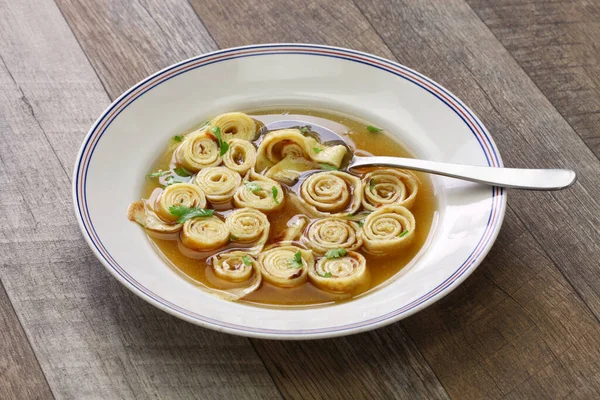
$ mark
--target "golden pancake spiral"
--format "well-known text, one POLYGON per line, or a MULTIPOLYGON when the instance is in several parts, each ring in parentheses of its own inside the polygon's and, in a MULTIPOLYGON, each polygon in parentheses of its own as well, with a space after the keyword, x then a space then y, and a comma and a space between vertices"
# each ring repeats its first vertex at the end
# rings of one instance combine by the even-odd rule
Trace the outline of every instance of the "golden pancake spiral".
POLYGON ((247 140, 239 139, 232 139, 228 141, 229 149, 223 156, 223 162, 226 167, 242 175, 246 174, 249 170, 255 166, 256 160, 256 150, 253 144, 247 140))
POLYGON ((300 196, 302 200, 308 207, 308 211, 312 217, 340 216, 355 213, 361 205, 362 185, 360 179, 347 173, 339 171, 328 171, 326 172, 321 172, 310 175, 302 184, 300 190, 300 196))
POLYGON ((227 244, 229 241, 230 234, 224 222, 215 216, 210 217, 199 217, 190 219, 184 223, 181 238, 182 243, 184 246, 197 251, 209 251, 217 249, 227 244))
POLYGON ((367 173, 362 180, 363 186, 363 192, 362 203, 365 209, 373 211, 382 206, 395 204, 403 206, 410 209, 414 203, 418 190, 418 180, 413 174, 405 171, 390 169, 380 169, 367 173))
POLYGON ((220 165, 222 161, 217 141, 213 134, 209 134, 204 128, 187 136, 179 146, 175 153, 176 162, 190 171, 196 172, 204 168, 220 165))
POLYGON ((328 258, 324 257, 318 260, 315 266, 309 270, 308 274, 311 282, 318 287, 323 290, 336 293, 350 293, 360 285, 367 284, 368 275, 366 268, 366 260, 362 255, 353 251, 349 251, 345 256, 337 258, 328 258))
POLYGON ((204 193, 198 186, 187 183, 177 183, 166 187, 159 195, 156 199, 154 205, 154 209, 161 219, 170 222, 175 222, 179 217, 171 214, 170 207, 175 206, 180 206, 200 208, 205 208, 206 204, 206 199, 204 193))
POLYGON ((255 121, 246 114, 239 112, 232 112, 219 115, 209 122, 209 131, 216 127, 219 127, 223 140, 228 141, 232 139, 240 139, 250 141, 255 139, 257 131, 257 127, 255 121))
POLYGON ((239 174, 225 167, 209 167, 201 170, 196 176, 194 181, 202 190, 211 204, 216 205, 226 204, 230 202, 241 183, 241 178, 239 174))
POLYGON ((381 254, 399 252, 413 240, 416 226, 415 219, 413 215, 406 207, 394 205, 390 205, 381 207, 366 217, 361 231, 363 239, 363 248, 368 251, 374 254, 381 254))
POLYGON ((243 182, 234 195, 234 205, 239 208, 247 207, 256 209, 265 213, 273 212, 279 210, 283 207, 285 200, 285 195, 283 189, 280 184, 273 180, 258 174, 251 170, 245 177, 243 182))
POLYGON ((264 280, 274 285, 281 287, 294 287, 306 282, 308 269, 314 265, 314 258, 311 251, 308 251, 296 246, 290 245, 282 245, 270 249, 264 252, 259 255, 259 261, 264 280))
POLYGON ((265 244, 268 238, 270 229, 270 223, 266 215, 257 209, 247 208, 242 208, 235 210, 228 215, 225 222, 231 236, 231 241, 244 244, 256 244, 261 246, 265 244))
POLYGON ((356 222, 354 222, 340 218, 329 217, 316 220, 310 224, 302 239, 303 244, 312 249, 316 254, 323 255, 328 251, 334 249, 343 248, 348 251, 353 250, 357 250, 362 244, 362 239, 359 226, 356 222))

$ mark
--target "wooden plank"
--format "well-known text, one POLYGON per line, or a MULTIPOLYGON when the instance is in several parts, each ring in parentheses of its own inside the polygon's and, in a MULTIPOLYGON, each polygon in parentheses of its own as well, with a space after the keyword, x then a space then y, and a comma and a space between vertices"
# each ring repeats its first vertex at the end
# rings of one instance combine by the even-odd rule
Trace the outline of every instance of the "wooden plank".
POLYGON ((165 2, 158 0, 144 0, 128 2, 113 0, 88 1, 82 0, 55 0, 97 73, 111 98, 117 98, 123 91, 147 76, 176 62, 216 49, 216 45, 192 9, 187 1, 179 0, 165 2))
POLYGON ((467 0, 469 4, 545 95, 598 157, 600 156, 600 3, 583 0, 559 1, 552 2, 535 0, 516 1, 504 0, 497 1, 467 0))
POLYGON ((13 399, 53 398, 52 394, 26 336, 3 286, 0 281, 0 325, 2 329, 2 340, 0 340, 0 369, 1 373, 0 386, 0 398, 7 399, 13 399))
MULTIPOLYGON (((293 372, 294 388, 287 382, 282 383, 284 369, 299 365, 295 354, 286 354, 281 349, 291 345, 272 341, 253 341, 262 358, 266 360, 271 374, 277 375, 276 380, 285 396, 300 398, 308 398, 339 397, 340 393, 362 393, 364 397, 371 395, 383 396, 393 394, 403 397, 417 396, 432 398, 446 398, 445 393, 416 349, 401 329, 389 329, 387 336, 378 339, 379 347, 372 344, 368 347, 381 352, 390 350, 390 344, 382 344, 388 340, 404 344, 395 350, 388 364, 393 368, 388 375, 381 375, 374 368, 369 375, 375 380, 369 385, 365 385, 365 381, 358 379, 364 369, 371 368, 370 362, 352 356, 349 366, 338 364, 349 371, 345 376, 325 381, 319 374, 319 361, 329 365, 339 363, 340 353, 361 350, 365 354, 365 346, 356 340, 352 341, 344 340, 339 341, 340 352, 325 352, 326 344, 314 349, 320 352, 320 358, 304 357, 305 364, 293 372), (306 373, 302 372, 305 367, 312 368, 306 373), (390 384, 390 376, 398 380, 390 384), (279 358, 273 355, 279 353, 279 358)), ((107 9, 100 7, 84 10, 90 7, 82 2, 61 0, 59 4, 64 11, 67 6, 71 10, 63 12, 93 63, 96 54, 103 54, 105 58, 111 58, 111 62, 101 67, 110 69, 99 74, 106 87, 112 87, 119 93, 127 88, 126 78, 115 78, 117 83, 108 81, 125 69, 130 61, 121 59, 118 55, 123 44, 118 41, 130 40, 137 41, 137 38, 116 38, 110 41, 99 41, 81 34, 86 29, 78 25, 85 23, 72 16, 85 12, 101 25, 106 25, 106 29, 122 30, 118 21, 110 20, 105 14, 107 9)), ((329 4, 328 9, 346 14, 330 16, 325 12, 321 13, 328 18, 322 25, 332 24, 336 18, 343 18, 358 24, 358 29, 367 29, 359 37, 367 43, 379 40, 361 17, 357 9, 349 6, 337 8, 329 4)), ((130 56, 145 60, 154 58, 154 52, 138 45, 138 52, 146 53, 130 56)), ((194 55, 196 51, 196 45, 192 43, 180 58, 184 58, 194 55)), ((252 15, 246 15, 244 20, 231 25, 250 25, 252 15)), ((227 47, 242 43, 233 40, 218 42, 222 46, 227 47)), ((169 36, 157 34, 155 40, 169 42, 169 36)), ((217 9, 218 3, 204 5, 205 8, 217 9)), ((253 40, 253 38, 235 35, 241 40, 253 40)), ((305 349, 313 349, 313 344, 306 344, 305 349)), ((341 41, 346 34, 337 34, 341 41)), ((177 57, 169 62, 178 61, 177 57)), ((251 29, 243 34, 250 34, 251 29)), ((278 29, 284 29, 282 24, 278 29)))
MULTIPOLYGON (((0 48, 0 156, 5 185, 0 195, 0 275, 54 394, 59 398, 243 398, 281 398, 278 391, 248 340, 207 330, 176 319, 158 310, 134 296, 109 275, 95 258, 82 238, 72 213, 69 175, 77 147, 91 123, 110 100, 53 1, 10 2, 2 0, 0 4, 2 41, 0 48)), ((116 16, 136 30, 136 20, 121 14, 116 16)), ((143 33, 153 36, 157 26, 143 33)))
POLYGON ((317 1, 292 3, 281 0, 257 1, 245 0, 190 0, 192 5, 212 36, 221 48, 260 43, 291 42, 325 44, 336 46, 349 47, 390 58, 392 54, 352 1, 317 1))

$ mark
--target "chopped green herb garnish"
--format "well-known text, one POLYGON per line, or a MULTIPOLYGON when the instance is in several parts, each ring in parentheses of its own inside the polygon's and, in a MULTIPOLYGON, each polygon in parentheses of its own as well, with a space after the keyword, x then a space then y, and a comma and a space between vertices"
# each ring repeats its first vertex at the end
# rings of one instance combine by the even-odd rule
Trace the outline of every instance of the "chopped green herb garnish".
POLYGON ((397 236, 400 238, 406 236, 409 232, 408 230, 405 230, 397 236))
POLYGON ((339 170, 336 167, 328 164, 319 164, 320 168, 324 170, 332 171, 335 170, 339 170))
POLYGON ((189 207, 181 205, 170 206, 169 210, 172 215, 179 217, 177 221, 178 223, 182 223, 192 218, 199 217, 210 217, 214 215, 214 210, 210 209, 206 209, 193 207, 189 207))
POLYGON ((176 174, 182 177, 188 177, 194 174, 183 167, 179 166, 173 170, 176 174))
POLYGON ((364 221, 360 220, 362 221, 358 221, 359 228, 360 226, 362 228, 364 225, 364 221))
POLYGON ((328 251, 325 253, 325 257, 329 259, 340 258, 345 256, 347 252, 346 251, 344 248, 336 248, 338 249, 333 249, 328 251))
POLYGON ((322 276, 326 278, 331 278, 332 276, 333 275, 329 272, 326 273, 322 276))
POLYGON ((300 251, 299 251, 294 254, 294 258, 291 260, 290 261, 290 265, 295 268, 300 268, 303 266, 302 255, 300 251))
POLYGON ((166 175, 170 173, 170 171, 165 171, 159 170, 159 171, 152 173, 148 174, 147 177, 153 178, 157 177, 161 177, 166 175))
POLYGON ((177 176, 171 176, 173 175, 166 177, 166 185, 168 186, 177 183, 186 183, 187 181, 181 177, 177 176))
POLYGON ((278 190, 276 186, 273 186, 271 189, 271 190, 275 204, 280 204, 280 203, 277 198, 278 194, 278 190))
POLYGON ((318 153, 324 150, 321 148, 315 147, 314 149, 313 147, 313 151, 316 153, 318 153))
POLYGON ((176 135, 172 137, 172 140, 176 142, 181 142, 183 139, 185 137, 180 135, 176 135))
POLYGON ((369 125, 368 127, 367 125, 367 130, 372 133, 375 133, 383 131, 383 129, 373 126, 369 125))
POLYGON ((252 259, 248 256, 246 255, 242 257, 242 262, 245 264, 243 265, 250 266, 252 263, 252 259))
POLYGON ((302 127, 301 126, 300 131, 303 133, 307 133, 311 131, 312 129, 313 128, 309 125, 307 125, 302 127))
POLYGON ((234 235, 230 235, 230 240, 232 241, 234 241, 239 240, 237 239, 239 238, 234 235))
POLYGON ((229 148, 229 144, 226 142, 222 140, 221 132, 220 127, 216 126, 212 128, 212 131, 216 138, 217 138, 220 150, 220 156, 222 156, 227 152, 229 148))
POLYGON ((370 179, 369 184, 369 189, 372 193, 375 186, 375 181, 374 179, 370 179))
POLYGON ((205 120, 201 125, 200 127, 203 127, 209 124, 210 124, 211 121, 209 120, 205 120))
POLYGON ((264 189, 257 183, 255 182, 245 181, 244 183, 247 189, 254 193, 258 192, 264 189))

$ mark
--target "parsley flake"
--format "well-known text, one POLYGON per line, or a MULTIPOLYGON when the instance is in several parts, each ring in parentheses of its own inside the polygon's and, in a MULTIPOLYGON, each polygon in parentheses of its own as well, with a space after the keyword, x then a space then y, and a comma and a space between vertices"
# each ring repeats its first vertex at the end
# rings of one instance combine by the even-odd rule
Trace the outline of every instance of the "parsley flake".
POLYGON ((367 130, 372 133, 375 133, 383 131, 383 129, 373 126, 369 125, 368 127, 367 125, 367 130))
POLYGON ((247 189, 252 192, 255 193, 259 192, 259 191, 263 190, 261 186, 257 183, 255 182, 245 181, 244 183, 247 189))
POLYGON ((193 207, 189 207, 181 205, 170 206, 169 210, 172 215, 179 217, 177 221, 178 223, 182 223, 190 219, 197 217, 210 217, 214 215, 214 210, 210 209, 206 209, 193 207))
POLYGON ((147 174, 147 177, 153 178, 157 177, 161 177, 166 175, 170 173, 170 171, 164 171, 160 170, 158 171, 153 173, 147 174))
POLYGON ((276 186, 273 186, 271 189, 272 194, 275 204, 280 204, 280 203, 277 198, 278 194, 278 190, 276 186))
POLYGON ((181 142, 183 139, 185 137, 180 135, 176 135, 172 137, 172 140, 176 142, 181 142))
POLYGON ((171 176, 173 175, 166 177, 166 186, 169 186, 173 184, 180 183, 186 183, 187 181, 181 177, 177 176, 171 176))
POLYGON ((221 132, 220 127, 216 126, 212 128, 212 131, 216 138, 217 138, 220 150, 220 156, 222 156, 227 152, 229 148, 229 144, 226 142, 222 140, 221 132))
POLYGON ((339 170, 335 166, 327 164, 319 164, 320 168, 324 170, 330 171, 339 170))
POLYGON ((338 249, 333 249, 326 252, 325 255, 326 258, 331 259, 340 258, 345 256, 347 252, 346 251, 344 248, 336 248, 338 249))
POLYGON ((300 131, 303 133, 307 133, 311 131, 312 129, 313 128, 309 125, 307 125, 302 127, 301 126, 300 131))
POLYGON ((331 278, 332 276, 333 275, 329 272, 327 272, 323 275, 321 275, 325 278, 331 278))
POLYGON ((397 236, 400 238, 406 236, 409 232, 408 230, 405 230, 397 236))
POLYGON ((370 179, 369 184, 369 189, 372 193, 373 191, 373 190, 375 186, 375 184, 376 184, 374 179, 370 179))
POLYGON ((321 148, 315 147, 314 149, 313 147, 313 151, 316 153, 318 153, 324 150, 321 148))
POLYGON ((173 170, 176 174, 182 177, 188 177, 192 175, 192 172, 189 171, 183 167, 179 166, 173 170))
POLYGON ((294 268, 300 268, 303 266, 302 255, 300 251, 299 251, 294 254, 294 258, 291 260, 290 261, 290 265, 294 268))
POLYGON ((247 255, 246 255, 242 257, 242 262, 245 264, 243 265, 250 266, 252 263, 252 259, 247 255))

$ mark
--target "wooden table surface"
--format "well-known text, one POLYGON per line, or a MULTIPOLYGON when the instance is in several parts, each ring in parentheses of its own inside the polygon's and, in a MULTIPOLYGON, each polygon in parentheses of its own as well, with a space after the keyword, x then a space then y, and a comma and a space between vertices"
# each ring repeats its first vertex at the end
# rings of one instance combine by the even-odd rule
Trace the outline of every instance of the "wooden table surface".
POLYGON ((315 0, 310 2, 277 0, 19 0, 0 0, 0 179, 6 185, 0 193, 0 398, 113 399, 270 398, 402 398, 407 399, 600 398, 600 0, 391 0, 315 0), (422 72, 451 90, 478 114, 493 135, 507 165, 521 167, 571 167, 579 173, 579 183, 567 190, 555 193, 511 191, 504 227, 489 256, 468 280, 442 301, 407 319, 378 330, 345 338, 298 342, 252 340, 210 331, 174 318, 139 299, 110 276, 92 254, 79 231, 71 206, 72 167, 82 138, 105 107, 129 86, 169 64, 216 49, 264 42, 312 42, 348 47, 390 58, 422 72))

